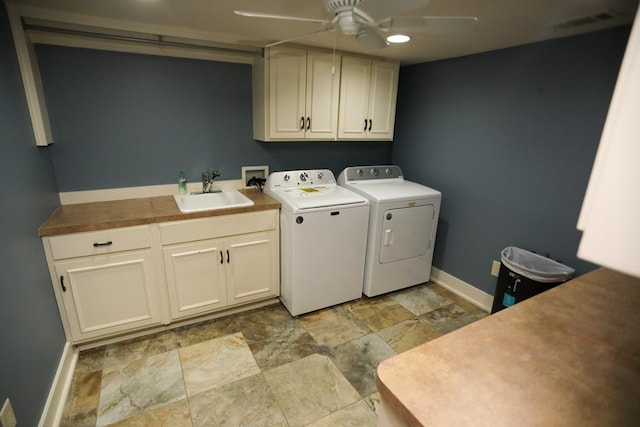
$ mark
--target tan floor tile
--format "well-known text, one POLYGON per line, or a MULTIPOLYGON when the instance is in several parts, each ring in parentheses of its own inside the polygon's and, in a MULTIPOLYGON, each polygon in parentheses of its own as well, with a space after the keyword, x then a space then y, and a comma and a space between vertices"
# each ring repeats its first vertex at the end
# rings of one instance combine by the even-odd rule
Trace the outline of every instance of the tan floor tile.
POLYGON ((347 426, 353 426, 364 427, 368 426, 373 427, 377 426, 377 416, 363 400, 361 400, 308 425, 308 427, 324 427, 347 426))
POLYGON ((256 361, 262 370, 267 370, 297 360, 315 353, 318 351, 319 345, 311 335, 301 326, 297 324, 297 327, 283 332, 272 340, 264 340, 255 342, 248 342, 254 357, 256 361))
POLYGON ((352 303, 345 305, 357 318, 361 320, 373 331, 377 331, 409 319, 415 315, 397 302, 391 296, 381 296, 383 297, 369 298, 363 297, 362 299, 352 303))
POLYGON ((376 415, 379 414, 379 410, 381 403, 381 396, 379 392, 375 392, 369 396, 365 399, 363 399, 376 414, 376 415))
POLYGON ((177 349, 127 363, 103 369, 103 373, 97 422, 97 426, 104 426, 140 414, 144 412, 185 398, 186 396, 181 367, 177 349))
POLYGON ((384 360, 394 356, 397 354, 385 341, 376 334, 372 333, 364 337, 359 338, 337 346, 331 349, 331 359, 338 368, 351 384, 359 393, 361 397, 366 397, 376 391, 376 370, 378 365, 384 360))
POLYGON ((490 313, 483 311, 485 310, 479 309, 480 310, 474 313, 477 318, 480 319, 484 318, 490 315, 490 313))
POLYGON ((185 399, 154 409, 148 411, 141 414, 110 425, 109 427, 192 427, 189 403, 186 399, 185 399))
POLYGON ((319 419, 359 400, 360 396, 335 366, 328 357, 316 354, 264 372, 264 375, 281 407, 290 426, 293 427, 302 426, 319 419))
POLYGON ((487 313, 477 306, 463 298, 447 290, 446 291, 442 295, 449 299, 462 308, 467 312, 478 313, 487 313))
POLYGON ((102 346, 100 347, 82 351, 79 353, 77 362, 75 367, 74 374, 84 374, 96 371, 102 370, 104 365, 105 348, 106 347, 102 346))
POLYGON ((75 427, 94 426, 96 425, 101 385, 102 373, 100 370, 87 373, 76 373, 73 378, 71 387, 65 405, 60 425, 62 427, 75 427))
POLYGON ((417 318, 438 330, 442 334, 446 334, 478 320, 478 317, 472 312, 465 311, 463 308, 456 304, 450 304, 448 305, 424 314, 417 318))
POLYGON ((231 427, 242 426, 281 426, 288 427, 286 420, 273 393, 262 374, 257 374, 207 391, 190 398, 190 403, 194 427, 225 426, 231 427))
POLYGON ((449 300, 433 290, 428 285, 417 285, 391 294, 391 297, 400 304, 415 315, 420 315, 444 306, 452 303, 453 301, 449 300))
POLYGON ((181 348, 179 352, 187 395, 191 396, 217 386, 223 385, 253 375, 258 374, 260 370, 244 338, 241 333, 234 334, 181 348))
POLYGON ((366 394, 374 390, 372 379, 367 377, 380 357, 380 346, 370 341, 372 336, 399 353, 442 335, 429 322, 446 332, 461 323, 489 315, 439 285, 417 286, 390 294, 356 301, 294 318, 279 304, 219 319, 81 352, 61 423, 63 427, 102 426, 112 422, 116 426, 191 426, 192 419, 195 426, 224 425, 323 425, 369 425, 380 402, 379 393, 366 394), (185 377, 190 385, 188 401, 185 377), (459 309, 445 308, 455 304, 459 309))
POLYGON ((390 345, 396 352, 400 353, 439 337, 442 334, 434 328, 417 319, 412 319, 377 332, 376 333, 390 345))
POLYGON ((371 331, 364 323, 357 318, 346 308, 342 306, 339 306, 300 316, 298 319, 303 326, 319 344, 332 347, 340 344, 369 334, 371 331))
POLYGON ((220 319, 216 319, 191 325, 184 326, 174 329, 177 341, 178 347, 185 347, 213 339, 240 332, 236 316, 229 316, 220 319))
POLYGON ((247 342, 258 364, 262 370, 267 370, 302 358, 315 353, 319 345, 297 319, 292 317, 282 305, 273 305, 261 310, 239 315, 238 320, 241 331, 247 342))
POLYGON ((280 304, 270 305, 270 306, 237 315, 237 321, 240 329, 247 342, 256 342, 272 340, 281 335, 283 331, 287 331, 300 326, 296 319, 292 317, 283 305, 280 304))
POLYGON ((150 356, 174 350, 178 348, 175 333, 172 331, 164 331, 158 333, 136 338, 121 342, 107 345, 105 350, 104 361, 104 368, 113 367, 122 364, 130 363, 131 361, 143 359, 150 356))

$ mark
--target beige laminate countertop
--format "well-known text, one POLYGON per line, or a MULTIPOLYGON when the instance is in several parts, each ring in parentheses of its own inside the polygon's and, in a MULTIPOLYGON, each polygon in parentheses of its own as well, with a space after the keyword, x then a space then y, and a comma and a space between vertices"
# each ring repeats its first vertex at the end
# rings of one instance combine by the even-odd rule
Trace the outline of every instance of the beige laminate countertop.
POLYGON ((601 268, 425 344, 386 360, 379 365, 377 383, 384 402, 409 425, 449 426, 640 426, 640 279, 601 268))
POLYGON ((251 212, 264 210, 279 209, 281 204, 256 189, 243 189, 239 191, 255 202, 253 206, 213 210, 189 213, 180 212, 172 196, 163 196, 101 202, 97 202, 59 206, 42 225, 38 230, 40 237, 106 229, 163 222, 251 212))

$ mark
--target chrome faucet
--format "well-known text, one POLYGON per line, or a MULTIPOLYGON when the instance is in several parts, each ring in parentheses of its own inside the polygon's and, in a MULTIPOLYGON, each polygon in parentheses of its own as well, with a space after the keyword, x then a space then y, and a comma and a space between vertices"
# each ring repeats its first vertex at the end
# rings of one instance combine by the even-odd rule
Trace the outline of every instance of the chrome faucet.
POLYGON ((202 173, 203 193, 208 193, 215 192, 213 189, 213 182, 216 178, 220 176, 220 172, 218 171, 210 171, 212 170, 205 172, 202 173))

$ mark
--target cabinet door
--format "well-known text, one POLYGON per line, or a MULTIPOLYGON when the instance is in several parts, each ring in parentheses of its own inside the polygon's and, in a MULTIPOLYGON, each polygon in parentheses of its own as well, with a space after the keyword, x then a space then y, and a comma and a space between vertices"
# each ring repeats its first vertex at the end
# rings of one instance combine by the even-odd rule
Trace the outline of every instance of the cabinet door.
POLYGON ((305 137, 315 139, 333 139, 337 138, 340 71, 341 56, 328 53, 307 52, 306 104, 305 137))
POLYGON ((339 109, 339 126, 338 137, 344 139, 365 139, 368 125, 368 103, 370 86, 371 68, 371 60, 363 58, 343 56, 342 60, 341 81, 339 109))
POLYGON ((306 51, 301 49, 284 48, 283 47, 269 49, 269 122, 270 138, 276 138, 303 139, 306 125, 305 103, 306 95, 306 51))
POLYGON ((371 125, 370 130, 368 127, 369 138, 374 139, 393 139, 397 93, 399 66, 397 63, 393 63, 380 61, 372 61, 368 108, 368 117, 371 121, 371 125))
POLYGON ((62 291, 62 299, 74 342, 105 336, 138 328, 161 323, 161 319, 152 252, 148 250, 116 254, 66 261, 56 262, 55 268, 62 291))
POLYGON ((237 304, 278 295, 279 283, 278 233, 272 230, 271 232, 255 233, 228 239, 227 246, 230 255, 226 269, 227 286, 229 294, 229 304, 237 304))
POLYGON ((224 273, 227 254, 224 248, 222 239, 215 239, 201 242, 170 246, 163 249, 171 315, 173 320, 211 311, 226 305, 227 301, 224 273))

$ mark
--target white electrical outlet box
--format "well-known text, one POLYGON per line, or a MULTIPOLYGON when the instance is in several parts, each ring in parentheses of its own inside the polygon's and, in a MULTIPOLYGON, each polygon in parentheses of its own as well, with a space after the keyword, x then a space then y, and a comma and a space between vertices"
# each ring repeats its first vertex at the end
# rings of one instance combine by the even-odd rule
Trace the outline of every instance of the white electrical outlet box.
POLYGON ((269 174, 269 166, 243 166, 242 169, 242 183, 245 188, 253 188, 253 186, 248 184, 249 180, 253 178, 267 179, 269 174))
POLYGON ((17 421, 12 407, 9 399, 7 398, 4 403, 0 412, 0 427, 16 427, 17 421))
POLYGON ((493 260, 492 265, 491 271, 491 275, 495 277, 498 277, 501 264, 499 261, 497 261, 493 260))

